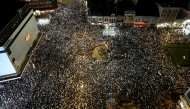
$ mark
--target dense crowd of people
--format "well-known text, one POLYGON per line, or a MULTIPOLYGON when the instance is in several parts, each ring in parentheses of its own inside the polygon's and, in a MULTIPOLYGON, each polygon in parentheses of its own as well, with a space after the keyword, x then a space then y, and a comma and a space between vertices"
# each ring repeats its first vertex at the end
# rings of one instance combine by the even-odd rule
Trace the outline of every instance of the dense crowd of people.
POLYGON ((106 101, 108 98, 108 94, 117 89, 119 93, 124 93, 133 98, 141 109, 163 109, 163 107, 168 107, 168 104, 162 105, 162 100, 158 97, 169 89, 175 89, 177 84, 182 80, 186 80, 188 81, 190 69, 188 68, 181 68, 177 69, 172 64, 165 54, 162 48, 163 44, 177 43, 190 44, 189 39, 183 36, 183 34, 180 30, 170 29, 163 29, 132 27, 117 27, 120 31, 114 36, 103 36, 103 31, 104 27, 101 26, 91 25, 87 23, 85 8, 79 5, 77 6, 62 4, 56 12, 51 13, 52 18, 49 24, 45 25, 38 25, 39 29, 43 36, 38 45, 34 51, 31 59, 27 66, 25 73, 22 79, 10 81, 0 84, 4 86, 4 87, 0 89, 0 102, 5 109, 106 109, 106 101), (96 44, 106 43, 111 51, 114 47, 114 41, 120 41, 124 50, 127 51, 127 57, 120 59, 112 59, 107 62, 98 61, 92 58, 92 49, 96 44), (170 37, 166 36, 166 34, 171 33, 170 37))

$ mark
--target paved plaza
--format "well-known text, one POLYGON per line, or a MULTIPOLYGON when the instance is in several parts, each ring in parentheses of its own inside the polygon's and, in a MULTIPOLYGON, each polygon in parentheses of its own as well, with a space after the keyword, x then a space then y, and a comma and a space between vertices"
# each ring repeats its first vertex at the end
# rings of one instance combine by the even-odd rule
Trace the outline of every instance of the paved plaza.
POLYGON ((172 109, 169 103, 163 103, 162 95, 176 89, 179 84, 183 81, 189 82, 190 73, 189 75, 190 68, 181 68, 177 69, 168 58, 162 48, 163 44, 179 43, 190 44, 190 39, 184 36, 182 30, 164 29, 149 28, 131 27, 117 27, 116 35, 113 31, 109 34, 114 34, 114 37, 109 35, 104 35, 104 28, 94 25, 88 24, 85 14, 85 8, 81 5, 63 4, 59 6, 59 10, 55 12, 51 13, 51 19, 49 24, 43 25, 38 24, 40 32, 43 33, 43 37, 34 51, 31 60, 27 66, 26 71, 22 79, 1 83, 0 96, 0 105, 6 109, 105 109, 109 106, 106 105, 110 93, 115 93, 127 96, 129 98, 135 100, 132 102, 136 107, 138 109, 172 109), (96 61, 92 56, 93 45, 98 45, 103 43, 107 44, 110 51, 114 50, 114 45, 115 41, 120 42, 120 46, 127 51, 125 58, 117 59, 111 59, 107 62, 96 61), (165 34, 170 34, 169 37, 165 34))

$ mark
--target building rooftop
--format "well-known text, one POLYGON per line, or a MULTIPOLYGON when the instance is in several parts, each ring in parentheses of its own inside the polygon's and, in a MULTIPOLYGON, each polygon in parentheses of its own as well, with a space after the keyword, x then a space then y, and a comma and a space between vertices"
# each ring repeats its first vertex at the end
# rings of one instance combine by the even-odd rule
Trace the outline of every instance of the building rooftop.
POLYGON ((146 3, 137 4, 135 8, 136 14, 138 16, 154 16, 159 17, 159 11, 155 2, 149 2, 148 4, 146 3))
POLYGON ((180 10, 176 18, 177 19, 183 19, 190 18, 190 15, 188 11, 183 8, 180 8, 180 10))
POLYGON ((11 4, 10 1, 6 1, 6 0, 1 3, 2 7, 1 5, 0 10, 2 10, 1 13, 1 15, 3 15, 1 18, 1 20, 0 25, 1 23, 0 27, 0 31, 2 31, 4 27, 8 24, 17 13, 18 9, 22 8, 21 9, 28 3, 24 2, 16 1, 11 1, 11 4), (5 12, 5 7, 3 5, 9 6, 6 8, 10 7, 10 9, 6 9, 6 10, 5 12))

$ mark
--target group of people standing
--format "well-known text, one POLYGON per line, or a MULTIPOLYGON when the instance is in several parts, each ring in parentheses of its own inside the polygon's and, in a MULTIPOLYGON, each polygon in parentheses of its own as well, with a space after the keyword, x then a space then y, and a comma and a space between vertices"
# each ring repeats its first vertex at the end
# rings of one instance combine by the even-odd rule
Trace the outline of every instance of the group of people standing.
POLYGON ((50 14, 52 17, 50 23, 46 25, 38 25, 39 29, 43 36, 33 53, 31 60, 27 65, 25 73, 22 79, 10 81, 1 84, 4 86, 0 91, 0 102, 5 109, 106 109, 106 101, 108 98, 108 94, 113 92, 113 90, 117 90, 118 93, 123 93, 134 99, 139 108, 144 109, 163 109, 167 108, 169 104, 162 104, 162 100, 159 95, 170 90, 175 90, 176 86, 182 80, 188 81, 190 69, 188 68, 184 68, 176 69, 165 55, 162 46, 163 44, 178 43, 189 44, 189 38, 183 37, 183 33, 175 30, 169 29, 168 30, 164 29, 132 27, 117 27, 120 31, 114 36, 103 36, 103 31, 104 27, 88 24, 85 13, 85 8, 80 6, 81 5, 76 6, 65 4, 61 4, 58 10, 50 14), (123 50, 127 51, 127 57, 120 59, 111 59, 107 62, 98 61, 92 58, 92 50, 95 45, 103 43, 107 44, 111 51, 114 46, 114 41, 117 41, 118 39, 121 43, 123 50), (169 38, 165 36, 165 33, 171 33, 169 38))

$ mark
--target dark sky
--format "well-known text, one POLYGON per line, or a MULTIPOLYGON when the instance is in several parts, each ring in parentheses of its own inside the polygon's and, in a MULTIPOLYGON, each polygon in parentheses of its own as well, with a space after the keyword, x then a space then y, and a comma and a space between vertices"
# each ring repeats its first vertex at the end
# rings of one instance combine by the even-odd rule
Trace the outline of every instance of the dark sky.
POLYGON ((162 2, 173 2, 182 3, 186 3, 186 4, 190 1, 188 0, 138 0, 139 3, 147 2, 148 4, 149 1, 162 2))
POLYGON ((138 0, 139 5, 140 4, 147 3, 151 1, 152 2, 161 2, 159 3, 164 2, 168 2, 173 3, 174 2, 178 4, 180 4, 180 6, 188 10, 190 10, 190 1, 189 3, 190 0, 138 0))

